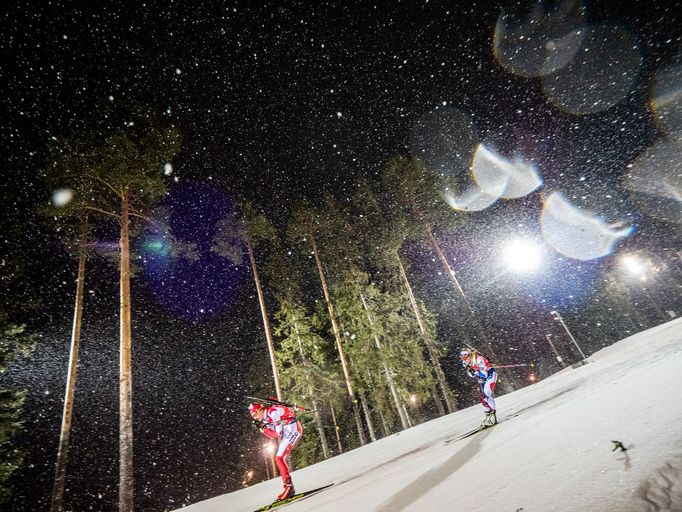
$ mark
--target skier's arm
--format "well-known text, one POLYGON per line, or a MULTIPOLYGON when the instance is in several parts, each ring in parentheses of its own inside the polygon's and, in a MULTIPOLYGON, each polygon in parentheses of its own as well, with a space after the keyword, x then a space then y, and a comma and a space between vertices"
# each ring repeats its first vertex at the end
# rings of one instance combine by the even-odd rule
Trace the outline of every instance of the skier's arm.
POLYGON ((479 379, 483 379, 485 380, 488 376, 488 368, 484 359, 481 356, 477 356, 475 363, 475 369, 476 375, 479 379))
POLYGON ((264 426, 260 429, 262 434, 271 439, 276 439, 279 437, 278 436, 275 430, 270 427, 266 425, 262 425, 264 426))

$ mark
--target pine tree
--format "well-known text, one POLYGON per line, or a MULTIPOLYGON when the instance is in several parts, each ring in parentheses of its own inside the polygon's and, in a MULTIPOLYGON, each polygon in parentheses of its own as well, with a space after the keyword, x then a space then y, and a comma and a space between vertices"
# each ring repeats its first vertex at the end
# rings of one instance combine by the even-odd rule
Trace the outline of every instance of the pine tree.
MULTIPOLYGON (((70 439, 79 355, 79 349, 83 309, 85 274, 88 251, 88 238, 91 226, 88 212, 76 211, 73 216, 68 214, 64 217, 73 222, 74 226, 70 226, 68 221, 65 228, 59 228, 67 246, 77 253, 77 269, 76 288, 70 346, 70 350, 61 426, 51 504, 51 512, 58 512, 62 510, 63 497, 66 480, 66 471, 70 439)), ((52 209, 52 213, 57 219, 63 213, 52 209)))
MULTIPOLYGON (((10 496, 10 490, 6 487, 5 483, 12 474, 21 464, 23 460, 23 451, 14 446, 12 442, 13 438, 23 430, 23 423, 21 419, 22 407, 26 397, 26 391, 8 388, 0 387, 0 505, 10 496)), ((34 338, 26 335, 24 331, 25 326, 11 323, 4 312, 0 312, 0 373, 4 372, 15 359, 20 356, 28 356, 34 348, 34 338)))
MULTIPOLYGON (((416 299, 400 254, 400 249, 407 239, 408 229, 407 224, 400 216, 394 216, 390 219, 383 211, 384 205, 379 200, 379 196, 365 179, 359 178, 357 187, 353 195, 351 215, 356 237, 365 249, 366 265, 371 268, 382 288, 398 294, 402 290, 409 298, 415 320, 419 328, 421 338, 426 349, 444 401, 450 413, 456 409, 440 363, 441 352, 436 341, 436 327, 427 321, 425 317, 434 318, 421 301, 416 299)), ((445 414, 445 410, 440 400, 436 400, 436 406, 441 416, 445 414)))
POLYGON ((309 315, 304 307, 293 303, 286 298, 280 301, 280 308, 275 317, 277 325, 275 332, 280 339, 280 345, 276 355, 281 367, 282 385, 286 392, 287 399, 297 403, 310 404, 315 412, 311 416, 303 415, 302 422, 314 425, 317 436, 305 435, 303 441, 303 447, 298 449, 296 453, 304 453, 305 457, 297 455, 297 460, 307 463, 315 462, 321 458, 314 447, 321 448, 323 458, 328 458, 331 454, 323 423, 322 406, 326 401, 335 400, 342 391, 340 375, 332 372, 329 357, 329 348, 325 339, 317 333, 321 322, 314 316, 309 315))
POLYGON ((314 258, 328 313, 336 343, 336 347, 341 364, 348 394, 351 403, 359 440, 361 445, 366 444, 364 430, 350 372, 350 368, 347 360, 336 313, 321 256, 318 248, 317 237, 333 236, 337 233, 322 214, 307 203, 300 203, 295 209, 289 223, 287 236, 293 243, 300 242, 310 245, 310 250, 314 258))
MULTIPOLYGON (((5 301, 0 308, 0 374, 4 373, 18 358, 29 357, 35 347, 36 337, 25 330, 26 325, 17 320, 34 306, 17 299, 16 288, 20 282, 24 269, 25 256, 16 250, 15 241, 26 226, 12 223, 7 223, 3 235, 3 244, 0 244, 0 282, 4 290, 14 297, 14 301, 5 301)), ((24 452, 15 443, 16 436, 23 431, 22 410, 27 393, 25 390, 0 386, 0 505, 6 501, 11 493, 6 481, 22 465, 24 452)))
POLYGON ((120 318, 120 451, 119 512, 131 512, 133 508, 133 441, 132 418, 132 364, 130 235, 132 219, 139 218, 150 221, 148 214, 153 203, 165 193, 163 169, 180 150, 180 134, 173 127, 163 127, 149 114, 138 109, 133 111, 107 112, 98 129, 57 140, 51 147, 51 164, 47 171, 50 179, 73 191, 73 208, 115 220, 119 225, 120 318))
POLYGON ((268 314, 261 282, 256 261, 255 251, 261 243, 268 242, 276 246, 277 236, 271 224, 263 214, 257 212, 249 202, 243 202, 241 206, 241 218, 230 217, 222 220, 218 224, 213 246, 211 250, 230 260, 234 265, 240 265, 243 261, 243 246, 246 246, 249 261, 258 297, 271 366, 277 399, 283 400, 279 374, 268 314))
POLYGON ((407 315, 410 307, 403 296, 382 292, 374 283, 370 283, 367 274, 356 268, 351 268, 343 280, 334 290, 340 317, 349 338, 348 351, 353 361, 354 373, 359 376, 358 389, 372 397, 372 404, 390 402, 393 406, 393 412, 386 415, 399 418, 402 428, 408 428, 412 423, 407 412, 406 404, 411 403, 413 397, 424 401, 432 398, 433 379, 424 358, 416 326, 407 315), (366 375, 376 376, 380 375, 384 392, 380 391, 373 382, 363 382, 366 375))
POLYGON ((408 238, 418 241, 426 247, 430 247, 437 256, 450 283, 465 304, 472 317, 475 316, 473 309, 434 234, 435 229, 447 232, 455 230, 461 220, 461 214, 456 215, 446 206, 439 193, 440 185, 434 175, 426 170, 420 161, 404 157, 396 157, 389 161, 382 172, 382 182, 389 215, 393 222, 402 227, 408 238))

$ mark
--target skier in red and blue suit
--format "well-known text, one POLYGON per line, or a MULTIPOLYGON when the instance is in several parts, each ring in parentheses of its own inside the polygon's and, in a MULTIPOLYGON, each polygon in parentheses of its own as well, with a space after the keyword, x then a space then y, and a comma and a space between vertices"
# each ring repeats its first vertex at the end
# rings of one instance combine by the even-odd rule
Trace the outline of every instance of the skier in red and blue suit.
POLYGON ((485 413, 485 418, 481 425, 483 428, 491 426, 497 423, 494 391, 497 380, 497 372, 489 360, 477 352, 469 349, 462 349, 460 353, 460 359, 469 376, 478 380, 480 397, 485 413))
POLYGON ((275 458, 277 466, 284 484, 284 491, 276 497, 278 501, 289 498, 296 493, 293 485, 287 460, 289 455, 302 436, 302 424, 297 420, 295 409, 282 405, 272 405, 268 406, 258 403, 251 403, 248 408, 252 417, 259 425, 259 430, 267 437, 273 439, 279 439, 279 444, 275 458))

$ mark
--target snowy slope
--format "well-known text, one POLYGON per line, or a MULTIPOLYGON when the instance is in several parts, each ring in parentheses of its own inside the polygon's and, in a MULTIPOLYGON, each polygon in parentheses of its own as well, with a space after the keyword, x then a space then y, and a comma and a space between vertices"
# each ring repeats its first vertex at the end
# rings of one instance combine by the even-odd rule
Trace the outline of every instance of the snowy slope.
MULTIPOLYGON (((587 365, 567 369, 534 385, 498 398, 498 416, 502 424, 464 440, 445 444, 446 440, 477 425, 483 417, 478 405, 426 423, 293 473, 298 492, 335 482, 333 487, 285 508, 287 512, 318 511, 332 512, 397 511, 569 511, 682 511, 682 318, 627 338, 591 356, 587 365), (613 451, 613 440, 620 440, 629 450, 613 451)), ((186 512, 249 512, 269 502, 281 489, 280 479, 276 479, 183 508, 186 512)))

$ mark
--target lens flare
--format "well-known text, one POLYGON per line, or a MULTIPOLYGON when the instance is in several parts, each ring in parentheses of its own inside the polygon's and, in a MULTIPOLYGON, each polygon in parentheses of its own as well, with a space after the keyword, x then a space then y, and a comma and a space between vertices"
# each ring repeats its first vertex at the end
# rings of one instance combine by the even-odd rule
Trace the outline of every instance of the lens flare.
POLYGON ((53 192, 52 197, 52 201, 55 206, 60 207, 64 206, 71 202, 74 196, 73 190, 68 189, 58 189, 53 192))
POLYGON ((508 160, 497 153, 480 144, 473 159, 472 166, 473 177, 481 191, 489 195, 509 199, 522 197, 528 195, 542 185, 542 181, 534 165, 526 162, 518 158, 513 161, 508 160))
POLYGON ((682 209, 680 205, 682 198, 682 144, 665 139, 661 139, 644 152, 629 166, 629 170, 624 182, 624 187, 631 192, 632 199, 645 214, 666 222, 675 223, 682 223, 682 209))
POLYGON ((244 273, 243 266, 237 266, 211 250, 218 225, 221 220, 233 214, 234 208, 231 199, 218 189, 202 183, 191 183, 174 189, 163 199, 161 207, 169 210, 169 226, 175 239, 180 243, 194 246, 194 257, 180 257, 172 254, 165 240, 152 233, 144 241, 141 248, 142 261, 146 282, 160 304, 176 315, 196 320, 210 318, 229 306, 233 297, 240 287, 244 273))
POLYGON ((588 260, 598 258, 610 254, 618 241, 632 233, 633 227, 615 229, 599 218, 581 211, 570 203, 559 194, 555 192, 550 195, 545 202, 541 218, 541 227, 543 236, 546 242, 557 251, 567 257, 580 260, 588 260))
POLYGON ((666 134, 669 138, 678 142, 682 142, 682 65, 676 65, 658 72, 653 82, 651 91, 650 106, 660 130, 666 134))
POLYGON ((480 211, 489 207, 501 198, 509 199, 522 197, 532 192, 542 185, 542 181, 534 165, 517 158, 513 161, 508 160, 496 152, 489 149, 482 144, 478 144, 471 166, 471 173, 467 178, 467 182, 463 186, 460 179, 455 188, 463 191, 457 195, 452 189, 448 189, 443 192, 443 198, 451 208, 462 211, 480 211))
POLYGON ((567 65, 577 52, 585 35, 585 11, 583 2, 574 0, 566 0, 556 5, 553 9, 539 2, 535 3, 530 12, 522 12, 520 8, 504 11, 500 15, 496 24, 493 40, 493 51, 498 62, 510 73, 526 78, 543 76, 556 71, 567 65))
POLYGON ((571 61, 566 66, 552 74, 543 77, 542 82, 543 91, 548 100, 556 107, 571 113, 581 115, 603 111, 619 103, 627 96, 638 77, 642 59, 636 41, 624 28, 612 26, 589 27, 579 50, 571 61))
MULTIPOLYGON (((445 190, 442 195, 447 204, 453 209, 461 211, 480 211, 487 208, 496 202, 499 198, 500 194, 487 194, 475 185, 472 185, 463 192, 463 193, 456 195, 450 190, 445 190)), ((500 193, 506 188, 506 182, 500 184, 500 193)))

